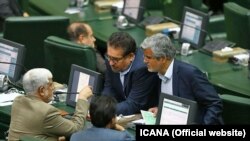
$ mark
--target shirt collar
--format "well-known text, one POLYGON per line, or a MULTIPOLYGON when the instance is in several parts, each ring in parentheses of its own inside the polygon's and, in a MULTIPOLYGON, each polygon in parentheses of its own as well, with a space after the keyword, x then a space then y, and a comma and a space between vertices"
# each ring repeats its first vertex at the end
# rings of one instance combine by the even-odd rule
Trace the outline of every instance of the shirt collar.
POLYGON ((166 82, 170 79, 172 78, 173 72, 173 67, 174 59, 173 59, 168 68, 165 74, 163 75, 159 73, 158 74, 159 78, 164 82, 166 82))
POLYGON ((120 72, 120 76, 123 76, 127 74, 130 70, 132 66, 133 62, 132 62, 127 70, 126 70, 122 72, 120 72))

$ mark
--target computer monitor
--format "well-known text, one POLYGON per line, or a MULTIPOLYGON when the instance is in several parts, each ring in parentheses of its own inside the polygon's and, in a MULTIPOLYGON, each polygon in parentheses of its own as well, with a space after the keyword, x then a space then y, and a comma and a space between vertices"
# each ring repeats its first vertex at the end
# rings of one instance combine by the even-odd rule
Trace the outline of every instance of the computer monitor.
POLYGON ((143 0, 124 0, 124 5, 122 11, 122 15, 124 15, 128 21, 132 22, 133 23, 138 23, 143 20, 144 10, 145 5, 145 1, 143 0))
POLYGON ((88 69, 74 64, 72 64, 71 69, 69 81, 68 86, 68 94, 66 100, 66 104, 70 106, 75 107, 78 97, 78 96, 77 92, 81 92, 80 91, 83 87, 88 86, 88 85, 92 87, 93 92, 95 95, 99 95, 102 89, 103 83, 103 79, 101 74, 99 73, 88 69))
POLYGON ((197 122, 198 108, 198 104, 194 101, 187 99, 171 95, 163 93, 160 94, 160 99, 158 107, 158 111, 156 119, 156 124, 159 125, 179 125, 196 124, 197 122))
POLYGON ((24 63, 25 52, 25 48, 24 45, 11 41, 1 38, 0 39, 0 74, 3 74, 8 76, 9 80, 13 82, 17 82, 20 78, 22 74, 22 70, 24 69, 23 63, 24 63))
POLYGON ((182 20, 181 30, 179 35, 179 39, 181 43, 182 42, 190 43, 193 48, 197 49, 202 47, 204 43, 206 35, 207 26, 209 21, 209 17, 208 14, 202 12, 191 8, 189 7, 185 7, 184 10, 182 20))

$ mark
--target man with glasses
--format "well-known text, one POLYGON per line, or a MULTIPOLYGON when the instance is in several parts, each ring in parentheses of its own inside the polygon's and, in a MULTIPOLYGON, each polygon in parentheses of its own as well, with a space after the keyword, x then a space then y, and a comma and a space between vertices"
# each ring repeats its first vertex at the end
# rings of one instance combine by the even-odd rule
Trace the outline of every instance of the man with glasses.
POLYGON ((20 140, 20 137, 24 136, 28 136, 37 138, 42 140, 51 141, 57 141, 60 136, 68 137, 72 134, 82 129, 85 123, 88 110, 89 106, 87 99, 93 95, 92 91, 89 87, 85 87, 80 91, 77 102, 74 114, 70 120, 62 117, 58 109, 47 103, 53 100, 53 96, 54 86, 52 79, 52 75, 50 71, 46 69, 42 68, 36 68, 30 70, 24 75, 23 80, 23 87, 25 91, 26 95, 17 97, 14 101, 12 105, 10 126, 8 140, 20 140))
POLYGON ((107 46, 107 52, 106 56, 107 62, 106 61, 107 66, 107 70, 105 76, 105 80, 103 94, 108 95, 115 97, 118 102, 117 107, 117 114, 128 115, 138 113, 142 110, 147 110, 151 105, 156 105, 158 98, 155 93, 157 89, 158 76, 154 73, 148 72, 147 68, 143 62, 143 53, 141 49, 136 47, 135 41, 128 33, 122 32, 116 32, 111 35, 108 41, 107 46))

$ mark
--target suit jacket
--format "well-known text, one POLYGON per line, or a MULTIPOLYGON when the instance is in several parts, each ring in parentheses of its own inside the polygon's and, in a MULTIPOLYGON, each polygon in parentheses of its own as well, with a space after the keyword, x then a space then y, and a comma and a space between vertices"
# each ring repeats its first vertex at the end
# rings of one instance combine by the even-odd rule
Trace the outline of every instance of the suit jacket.
POLYGON ((149 110, 147 109, 151 107, 157 105, 158 97, 157 89, 158 89, 157 83, 154 83, 159 81, 159 79, 156 73, 152 73, 148 71, 146 66, 143 61, 143 54, 142 49, 138 48, 133 62, 130 71, 125 75, 124 82, 124 91, 120 79, 120 74, 118 73, 114 73, 111 69, 107 61, 107 70, 105 75, 105 79, 104 88, 102 93, 105 95, 109 95, 114 96, 119 103, 118 102, 117 109, 117 114, 129 115, 132 114, 139 113, 141 109, 145 110, 149 110))
POLYGON ((22 136, 30 136, 44 140, 49 141, 57 141, 59 136, 65 136, 67 137, 83 128, 86 118, 87 112, 89 105, 87 101, 82 100, 78 100, 75 111, 75 113, 71 120, 66 119, 61 116, 58 109, 49 104, 46 103, 35 97, 35 96, 28 95, 26 96, 20 96, 15 99, 12 106, 11 115, 11 120, 8 139, 11 141, 14 140, 18 140, 22 136))
POLYGON ((222 109, 222 102, 213 86, 211 85, 207 79, 206 75, 203 73, 197 68, 189 64, 176 60, 174 61, 173 70, 173 74, 172 79, 173 95, 189 99, 195 101, 199 104, 200 112, 199 110, 198 124, 222 124, 223 122, 222 117, 221 119, 222 109))
POLYGON ((81 140, 88 141, 135 141, 135 138, 126 131, 119 131, 107 128, 100 128, 92 127, 85 130, 75 133, 71 136, 70 141, 83 141, 81 140))
POLYGON ((2 32, 3 28, 4 21, 7 17, 14 16, 22 16, 22 12, 16 0, 0 0, 0 32, 2 32))

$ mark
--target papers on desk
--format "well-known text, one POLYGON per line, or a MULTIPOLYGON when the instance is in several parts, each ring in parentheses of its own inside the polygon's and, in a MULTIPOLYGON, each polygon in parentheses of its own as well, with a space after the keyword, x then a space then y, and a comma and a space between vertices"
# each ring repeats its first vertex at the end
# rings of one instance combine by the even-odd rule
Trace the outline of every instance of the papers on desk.
POLYGON ((23 94, 15 93, 9 93, 7 94, 4 93, 0 94, 0 106, 7 106, 12 104, 14 99, 18 96, 19 96, 23 94))
POLYGON ((146 125, 155 125, 156 119, 156 118, 153 114, 152 112, 141 110, 141 113, 144 121, 146 125))
POLYGON ((71 8, 67 8, 65 11, 65 13, 69 14, 73 14, 80 13, 81 10, 79 8, 75 7, 69 7, 71 8))

